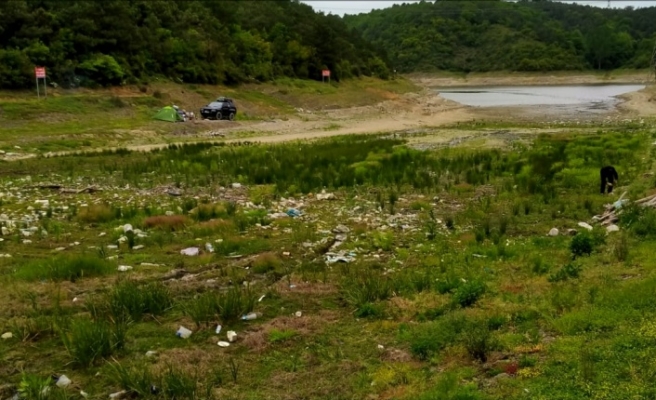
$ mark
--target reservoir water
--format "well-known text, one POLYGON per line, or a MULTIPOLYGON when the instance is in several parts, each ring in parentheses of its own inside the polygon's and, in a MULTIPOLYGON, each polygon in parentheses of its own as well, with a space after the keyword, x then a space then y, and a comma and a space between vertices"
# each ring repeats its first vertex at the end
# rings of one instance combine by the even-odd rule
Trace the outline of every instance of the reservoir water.
POLYGON ((581 111, 606 110, 612 109, 620 101, 616 96, 643 89, 645 85, 629 84, 609 84, 607 85, 536 86, 481 87, 470 87, 438 89, 439 95, 444 98, 466 105, 478 107, 521 106, 549 106, 559 108, 572 107, 581 111))

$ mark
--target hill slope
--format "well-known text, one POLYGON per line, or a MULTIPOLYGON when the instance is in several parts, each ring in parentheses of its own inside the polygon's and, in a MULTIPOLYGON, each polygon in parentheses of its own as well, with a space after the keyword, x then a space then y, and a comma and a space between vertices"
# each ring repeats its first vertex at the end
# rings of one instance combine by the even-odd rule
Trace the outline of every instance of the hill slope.
POLYGON ((388 73, 386 64, 371 45, 349 29, 339 17, 315 13, 311 7, 292 0, 247 2, 241 1, 178 0, 164 1, 139 0, 67 1, 43 0, 39 1, 13 0, 0 3, 0 88, 24 88, 33 86, 33 65, 47 66, 51 80, 63 86, 94 85, 113 85, 125 82, 134 83, 158 76, 189 83, 236 83, 255 80, 262 81, 281 76, 321 80, 321 69, 328 68, 333 71, 333 80, 362 75, 386 77, 388 73))
POLYGON ((344 17, 345 22, 363 34, 364 38, 387 50, 394 67, 402 72, 439 70, 464 71, 485 71, 508 70, 531 71, 635 68, 645 68, 649 66, 656 30, 653 22, 656 18, 656 8, 626 9, 606 9, 544 1, 511 3, 499 1, 464 2, 459 1, 441 1, 399 5, 365 14, 344 17))

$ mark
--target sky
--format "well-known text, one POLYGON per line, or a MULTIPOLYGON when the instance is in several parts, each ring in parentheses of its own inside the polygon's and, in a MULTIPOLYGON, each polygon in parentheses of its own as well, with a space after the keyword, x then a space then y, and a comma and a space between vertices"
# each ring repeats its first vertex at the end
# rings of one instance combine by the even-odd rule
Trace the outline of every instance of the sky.
MULTIPOLYGON (((401 1, 391 0, 353 1, 344 0, 340 1, 331 1, 301 0, 301 2, 311 5, 317 11, 321 11, 338 15, 366 13, 374 9, 380 9, 390 7, 394 4, 410 3, 417 2, 416 0, 409 0, 401 1)), ((611 7, 616 8, 623 8, 628 6, 632 6, 636 8, 645 7, 656 6, 656 0, 611 0, 611 7)), ((561 2, 572 3, 585 4, 602 7, 608 7, 608 1, 586 0, 572 1, 563 1, 561 2)))

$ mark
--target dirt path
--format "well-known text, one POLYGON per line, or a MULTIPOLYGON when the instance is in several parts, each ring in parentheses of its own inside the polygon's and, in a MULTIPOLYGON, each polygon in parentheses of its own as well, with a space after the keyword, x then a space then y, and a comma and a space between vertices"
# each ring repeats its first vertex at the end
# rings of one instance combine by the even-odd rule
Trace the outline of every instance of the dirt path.
MULTIPOLYGON (((509 107, 473 108, 441 98, 430 87, 437 82, 444 84, 462 84, 462 79, 446 78, 416 78, 415 82, 425 88, 419 93, 411 93, 371 106, 325 111, 306 111, 286 120, 259 121, 223 124, 219 123, 201 122, 194 126, 196 133, 183 139, 157 143, 119 146, 134 151, 148 151, 165 148, 172 144, 207 142, 222 142, 226 143, 245 142, 277 143, 289 141, 318 139, 342 135, 387 133, 405 131, 434 129, 434 135, 440 135, 439 128, 460 122, 479 121, 500 121, 514 123, 551 122, 555 115, 545 111, 545 107, 509 107), (222 137, 216 138, 217 133, 222 137)), ((573 112, 568 115, 559 114, 560 118, 596 120, 656 116, 656 88, 649 86, 643 90, 621 96, 623 102, 618 109, 592 116, 573 112)), ((565 83, 588 83, 596 77, 585 76, 576 78, 569 77, 565 83)), ((25 153, 4 156, 5 160, 18 160, 37 156, 25 153)), ((75 155, 76 151, 62 151, 43 154, 47 156, 75 155)), ((491 82, 488 78, 476 78, 470 84, 483 85, 491 82)), ((102 147, 90 151, 116 150, 120 147, 102 147)), ((506 85, 507 78, 498 78, 492 82, 506 85)), ((537 84, 546 84, 543 78, 529 80, 537 84)), ((454 136, 452 131, 448 136, 454 136)))

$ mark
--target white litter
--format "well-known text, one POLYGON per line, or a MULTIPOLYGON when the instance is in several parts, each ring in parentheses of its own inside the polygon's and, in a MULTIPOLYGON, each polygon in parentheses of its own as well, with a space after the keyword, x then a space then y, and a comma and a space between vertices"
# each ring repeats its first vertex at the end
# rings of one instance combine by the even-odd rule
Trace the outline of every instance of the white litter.
POLYGON ((189 248, 184 249, 179 252, 183 255, 190 256, 197 256, 199 253, 199 249, 196 247, 191 247, 189 248))
POLYGON ((223 341, 219 341, 217 344, 219 345, 217 346, 224 347, 229 347, 231 343, 223 341))
POLYGON ((133 269, 133 267, 131 266, 122 265, 118 267, 118 271, 122 272, 126 272, 133 269))
POLYGON ((71 380, 65 375, 61 375, 57 381, 56 384, 58 387, 63 388, 67 387, 71 382, 71 380))
POLYGON ((216 334, 220 334, 222 327, 221 325, 217 325, 215 332, 216 334))
POLYGON ((227 337, 229 342, 234 342, 236 339, 237 335, 235 331, 228 331, 227 333, 227 337))
POLYGON ((182 338, 185 339, 191 336, 192 333, 193 332, 188 329, 182 326, 181 325, 176 333, 177 336, 182 338))
POLYGON ((302 316, 302 312, 301 311, 297 311, 295 314, 296 317, 300 317, 302 316))

